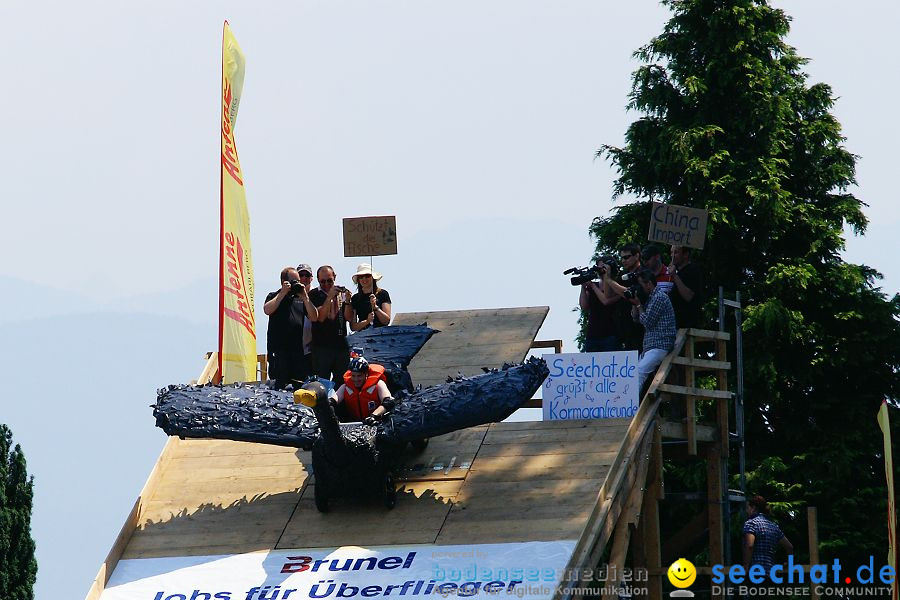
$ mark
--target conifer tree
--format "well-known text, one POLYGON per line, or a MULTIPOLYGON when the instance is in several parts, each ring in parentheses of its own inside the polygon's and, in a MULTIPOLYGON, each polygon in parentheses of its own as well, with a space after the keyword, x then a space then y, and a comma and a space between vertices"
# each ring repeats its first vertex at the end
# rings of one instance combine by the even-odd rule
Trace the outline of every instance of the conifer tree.
MULTIPOLYGON (((751 486, 790 509, 818 506, 823 556, 851 560, 883 555, 886 547, 885 492, 879 434, 875 417, 882 398, 897 396, 900 365, 900 295, 889 298, 875 285, 881 274, 864 265, 849 264, 842 259, 844 226, 861 235, 867 224, 862 202, 853 195, 856 157, 845 148, 840 125, 830 111, 835 101, 828 84, 809 84, 802 68, 807 61, 784 41, 791 19, 762 0, 663 0, 673 13, 663 32, 634 54, 643 64, 634 73, 628 108, 641 114, 626 131, 624 147, 605 146, 597 153, 609 159, 618 172, 613 196, 633 200, 617 206, 610 217, 595 219, 591 227, 600 255, 626 242, 647 240, 651 200, 709 210, 707 244, 697 258, 704 268, 710 305, 720 284, 731 294, 740 290, 746 308, 744 330, 747 443, 751 486)), ((805 539, 805 521, 800 510, 782 512, 795 539, 805 539)))
POLYGON ((37 565, 35 558, 35 547, 30 528, 33 494, 33 478, 28 476, 25 458, 19 445, 12 446, 12 433, 6 425, 0 424, 0 598, 7 600, 34 600, 33 587, 36 579, 37 565))

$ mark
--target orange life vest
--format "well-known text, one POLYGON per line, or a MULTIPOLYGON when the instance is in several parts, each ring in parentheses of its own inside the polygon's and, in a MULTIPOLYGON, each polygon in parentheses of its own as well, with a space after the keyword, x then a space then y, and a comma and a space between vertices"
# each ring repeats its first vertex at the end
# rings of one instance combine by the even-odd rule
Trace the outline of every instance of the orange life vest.
POLYGON ((377 390, 378 381, 386 381, 384 366, 370 363, 367 377, 361 390, 356 389, 352 382, 351 371, 346 371, 343 377, 345 387, 344 402, 348 413, 352 420, 361 421, 370 415, 381 404, 377 390))

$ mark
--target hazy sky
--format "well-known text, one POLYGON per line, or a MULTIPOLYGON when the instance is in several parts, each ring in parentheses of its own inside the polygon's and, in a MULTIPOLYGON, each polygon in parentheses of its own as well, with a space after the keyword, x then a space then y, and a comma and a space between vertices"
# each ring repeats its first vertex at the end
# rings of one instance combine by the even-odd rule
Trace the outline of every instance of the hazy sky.
MULTIPOLYGON (((576 293, 560 271, 588 260, 593 245, 585 233, 593 217, 608 214, 613 171, 593 154, 603 143, 620 144, 627 124, 638 116, 624 111, 635 49, 660 31, 668 13, 654 1, 401 1, 196 2, 112 3, 4 0, 0 5, 0 50, 5 58, 0 113, 0 160, 6 228, 0 242, 0 275, 14 311, 0 321, 86 311, 172 315, 198 326, 185 353, 198 356, 214 346, 218 219, 219 100, 222 20, 228 18, 248 61, 236 135, 248 195, 260 331, 262 300, 284 265, 332 263, 344 284, 360 259, 341 257, 341 217, 379 214, 397 215, 399 255, 375 259, 399 311, 550 304, 551 312, 540 338, 561 338, 572 349, 576 293)), ((900 209, 892 200, 895 146, 900 126, 890 115, 898 91, 892 41, 900 10, 896 2, 779 2, 794 18, 790 42, 809 58, 810 80, 830 83, 839 99, 834 111, 844 128, 847 149, 859 155, 857 196, 868 204, 869 236, 849 240, 847 258, 882 270, 888 293, 900 290, 895 238, 900 209)), ((38 598, 81 598, 131 505, 116 499, 103 507, 105 516, 67 584, 51 588, 54 566, 43 560, 38 598)), ((141 366, 148 381, 130 404, 127 393, 118 401, 135 412, 125 421, 150 439, 139 449, 150 465, 164 442, 145 408, 156 387, 200 373, 200 359, 175 371, 141 366)), ((29 457, 42 456, 35 445, 55 442, 30 428, 26 406, 10 410, 8 394, 0 407, 0 422, 11 422, 29 457)), ((41 555, 77 548, 64 527, 45 528, 45 513, 34 515, 41 555)), ((117 342, 62 337, 47 341, 68 352, 116 352, 117 342)), ((95 471, 106 441, 87 436, 80 440, 86 478, 95 471)), ((41 458, 31 461, 41 491, 63 468, 41 458)), ((133 499, 141 486, 112 476, 106 483, 133 499)), ((68 383, 84 385, 103 373, 100 364, 94 372, 74 373, 68 383)), ((14 324, 21 337, 6 341, 14 350, 25 344, 30 321, 14 324)), ((149 469, 135 465, 141 482, 149 469)), ((7 380, 18 376, 10 365, 7 380)))

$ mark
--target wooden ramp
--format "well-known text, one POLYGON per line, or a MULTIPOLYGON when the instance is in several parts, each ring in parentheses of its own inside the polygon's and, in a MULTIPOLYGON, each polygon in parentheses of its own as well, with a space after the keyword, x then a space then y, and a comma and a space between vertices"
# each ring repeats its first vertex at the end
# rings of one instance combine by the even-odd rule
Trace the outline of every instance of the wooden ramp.
POLYGON ((547 306, 533 307, 405 313, 396 314, 393 325, 416 325, 424 323, 441 332, 431 337, 410 363, 409 371, 415 384, 425 387, 446 382, 447 377, 461 373, 468 376, 482 374, 482 367, 494 368, 502 366, 505 362, 514 363, 524 360, 549 310, 547 306))
MULTIPOLYGON (((623 565, 630 546, 634 565, 647 567, 651 575, 649 598, 661 598, 660 544, 657 500, 663 498, 661 428, 657 415, 662 387, 687 340, 708 338, 712 333, 680 329, 673 352, 665 358, 632 420, 622 419, 504 423, 479 426, 434 438, 423 453, 407 452, 398 476, 400 491, 395 509, 387 510, 379 503, 334 499, 331 513, 321 514, 315 508, 310 454, 278 446, 214 440, 182 440, 170 438, 86 598, 97 600, 119 559, 236 554, 272 550, 425 544, 443 545, 566 540, 577 540, 567 568, 580 569, 596 566, 606 551, 609 565, 623 565)), ((457 357, 449 367, 471 374, 507 360, 521 360, 535 335, 505 336, 502 326, 489 330, 475 326, 475 312, 497 321, 511 316, 537 330, 547 311, 543 308, 513 311, 477 311, 407 314, 405 322, 426 322, 444 332, 431 338, 445 342, 423 348, 420 376, 446 377, 435 356, 457 357)), ((686 426, 688 438, 697 437, 691 419, 686 426)), ((703 390, 685 387, 689 394, 697 395, 703 390)))
MULTIPOLYGON (((331 513, 322 514, 315 510, 309 453, 279 446, 212 440, 182 440, 170 438, 117 544, 120 554, 105 564, 111 571, 118 559, 229 554, 278 549, 385 545, 487 543, 578 539, 596 503, 597 494, 618 454, 629 425, 629 420, 501 423, 467 429, 433 439, 424 452, 409 451, 400 476, 397 506, 388 511, 378 502, 333 500, 331 513)), ((103 587, 99 575, 89 598, 97 598, 103 587)))

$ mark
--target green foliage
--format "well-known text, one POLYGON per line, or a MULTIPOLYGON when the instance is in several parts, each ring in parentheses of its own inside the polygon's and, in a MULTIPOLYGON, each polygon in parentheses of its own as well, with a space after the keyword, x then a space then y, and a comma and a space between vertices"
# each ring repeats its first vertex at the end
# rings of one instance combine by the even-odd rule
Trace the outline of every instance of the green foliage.
POLYGON ((30 527, 33 493, 33 478, 29 477, 26 470, 26 461, 19 445, 12 446, 12 434, 8 427, 0 423, 0 598, 11 600, 33 600, 33 586, 36 579, 37 565, 34 555, 35 545, 31 537, 30 527))
POLYGON ((590 226, 600 254, 625 243, 647 239, 650 199, 709 210, 706 247, 698 258, 706 271, 706 297, 712 299, 719 284, 731 294, 740 291, 745 308, 744 334, 747 443, 751 491, 770 495, 780 516, 798 524, 788 532, 805 539, 805 518, 798 514, 802 506, 818 506, 823 558, 836 555, 845 560, 884 554, 886 493, 876 413, 882 398, 897 396, 900 357, 900 295, 889 299, 874 285, 881 275, 867 266, 842 261, 844 225, 861 234, 867 225, 862 202, 849 191, 855 184, 855 156, 845 149, 840 125, 830 112, 835 102, 830 87, 821 83, 809 85, 801 67, 807 62, 784 42, 790 18, 761 0, 665 0, 674 13, 662 32, 634 55, 644 63, 634 74, 628 107, 642 114, 626 131, 624 147, 604 146, 597 154, 609 159, 618 172, 613 195, 633 198, 590 226))

